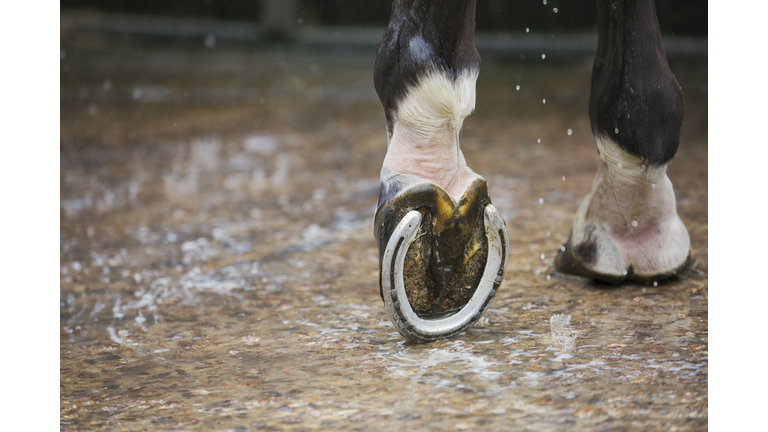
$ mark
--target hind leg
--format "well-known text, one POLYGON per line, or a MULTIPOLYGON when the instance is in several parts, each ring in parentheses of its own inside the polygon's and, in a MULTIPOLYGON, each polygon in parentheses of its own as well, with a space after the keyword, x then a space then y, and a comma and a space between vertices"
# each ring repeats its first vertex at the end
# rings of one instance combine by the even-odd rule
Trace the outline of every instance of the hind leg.
POLYGON ((589 111, 591 124, 601 162, 590 192, 578 208, 569 238, 555 261, 556 268, 560 273, 573 274, 616 283, 628 280, 650 283, 679 275, 694 263, 688 232, 677 214, 673 187, 666 173, 668 163, 676 154, 685 110, 682 91, 668 65, 652 0, 598 0, 598 49, 593 68, 589 111))
POLYGON ((480 57, 474 45, 475 2, 463 0, 395 0, 389 26, 378 49, 374 70, 375 87, 386 114, 388 146, 381 173, 381 183, 374 225, 380 256, 380 285, 386 311, 400 333, 410 340, 422 342, 458 334, 476 321, 488 306, 501 280, 506 260, 506 233, 503 220, 492 206, 486 181, 467 166, 459 144, 459 137, 463 121, 475 108, 475 82, 479 74, 480 57))

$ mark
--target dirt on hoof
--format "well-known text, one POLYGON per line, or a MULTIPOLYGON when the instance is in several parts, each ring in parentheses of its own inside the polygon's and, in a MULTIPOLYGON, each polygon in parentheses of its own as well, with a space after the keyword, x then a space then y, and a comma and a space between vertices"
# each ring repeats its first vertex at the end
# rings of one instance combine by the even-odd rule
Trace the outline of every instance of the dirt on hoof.
MULTIPOLYGON (((440 246, 433 245, 434 237, 433 233, 434 227, 433 218, 429 211, 422 210, 422 222, 414 240, 410 243, 404 261, 403 276, 408 300, 415 312, 421 317, 437 317, 460 309, 471 299, 482 277, 488 254, 488 244, 485 234, 483 212, 478 212, 475 223, 465 225, 472 230, 469 242, 464 245, 463 253, 456 259, 448 262, 440 260, 440 246)), ((462 247, 461 243, 441 247, 462 247)))

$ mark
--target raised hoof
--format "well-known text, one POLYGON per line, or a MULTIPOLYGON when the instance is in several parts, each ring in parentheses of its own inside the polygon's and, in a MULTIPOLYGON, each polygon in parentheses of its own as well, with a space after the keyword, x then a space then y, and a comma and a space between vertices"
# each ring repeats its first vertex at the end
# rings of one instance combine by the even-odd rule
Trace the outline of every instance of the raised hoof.
POLYGON ((427 342, 457 335, 475 323, 489 306, 502 280, 507 261, 508 241, 504 220, 490 202, 485 181, 477 178, 457 203, 443 189, 433 183, 425 182, 406 189, 378 210, 374 224, 380 252, 380 287, 387 314, 399 332, 407 339, 414 342, 427 342))

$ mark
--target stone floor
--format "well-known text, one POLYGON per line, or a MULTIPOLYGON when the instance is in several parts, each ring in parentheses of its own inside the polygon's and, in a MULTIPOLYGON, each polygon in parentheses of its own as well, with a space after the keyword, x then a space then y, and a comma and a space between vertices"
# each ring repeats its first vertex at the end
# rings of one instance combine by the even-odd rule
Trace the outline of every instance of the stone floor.
POLYGON ((687 112, 678 155, 669 168, 681 217, 689 230, 698 267, 688 278, 657 286, 609 285, 559 278, 551 266, 557 250, 566 239, 579 201, 588 192, 599 161, 588 121, 589 60, 573 65, 553 65, 540 61, 500 64, 484 61, 478 83, 476 113, 465 121, 461 144, 469 165, 489 181, 491 197, 506 220, 511 242, 506 276, 491 307, 479 323, 457 338, 420 345, 407 344, 387 320, 378 291, 378 258, 371 225, 386 144, 383 112, 373 89, 371 54, 318 52, 276 47, 247 49, 135 45, 93 37, 62 35, 61 89, 60 334, 60 418, 62 430, 500 430, 706 430, 708 419, 708 214, 707 69, 673 64, 686 98, 687 112), (550 320, 556 314, 570 315, 571 345, 553 338, 550 320))

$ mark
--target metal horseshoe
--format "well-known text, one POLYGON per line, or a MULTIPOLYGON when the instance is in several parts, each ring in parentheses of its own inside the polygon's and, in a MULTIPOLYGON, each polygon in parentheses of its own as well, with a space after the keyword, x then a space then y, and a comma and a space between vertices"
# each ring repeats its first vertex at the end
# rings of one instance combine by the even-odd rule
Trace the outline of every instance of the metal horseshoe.
POLYGON ((410 341, 419 342, 428 342, 457 335, 475 323, 490 305, 503 278, 508 256, 509 242, 504 220, 494 206, 490 204, 484 208, 485 233, 488 244, 488 255, 483 275, 472 297, 460 310, 449 316, 433 319, 420 318, 413 310, 407 298, 403 275, 404 260, 409 244, 415 237, 422 218, 420 213, 414 210, 405 215, 393 232, 387 244, 382 262, 382 279, 385 309, 391 321, 402 335, 410 341))

